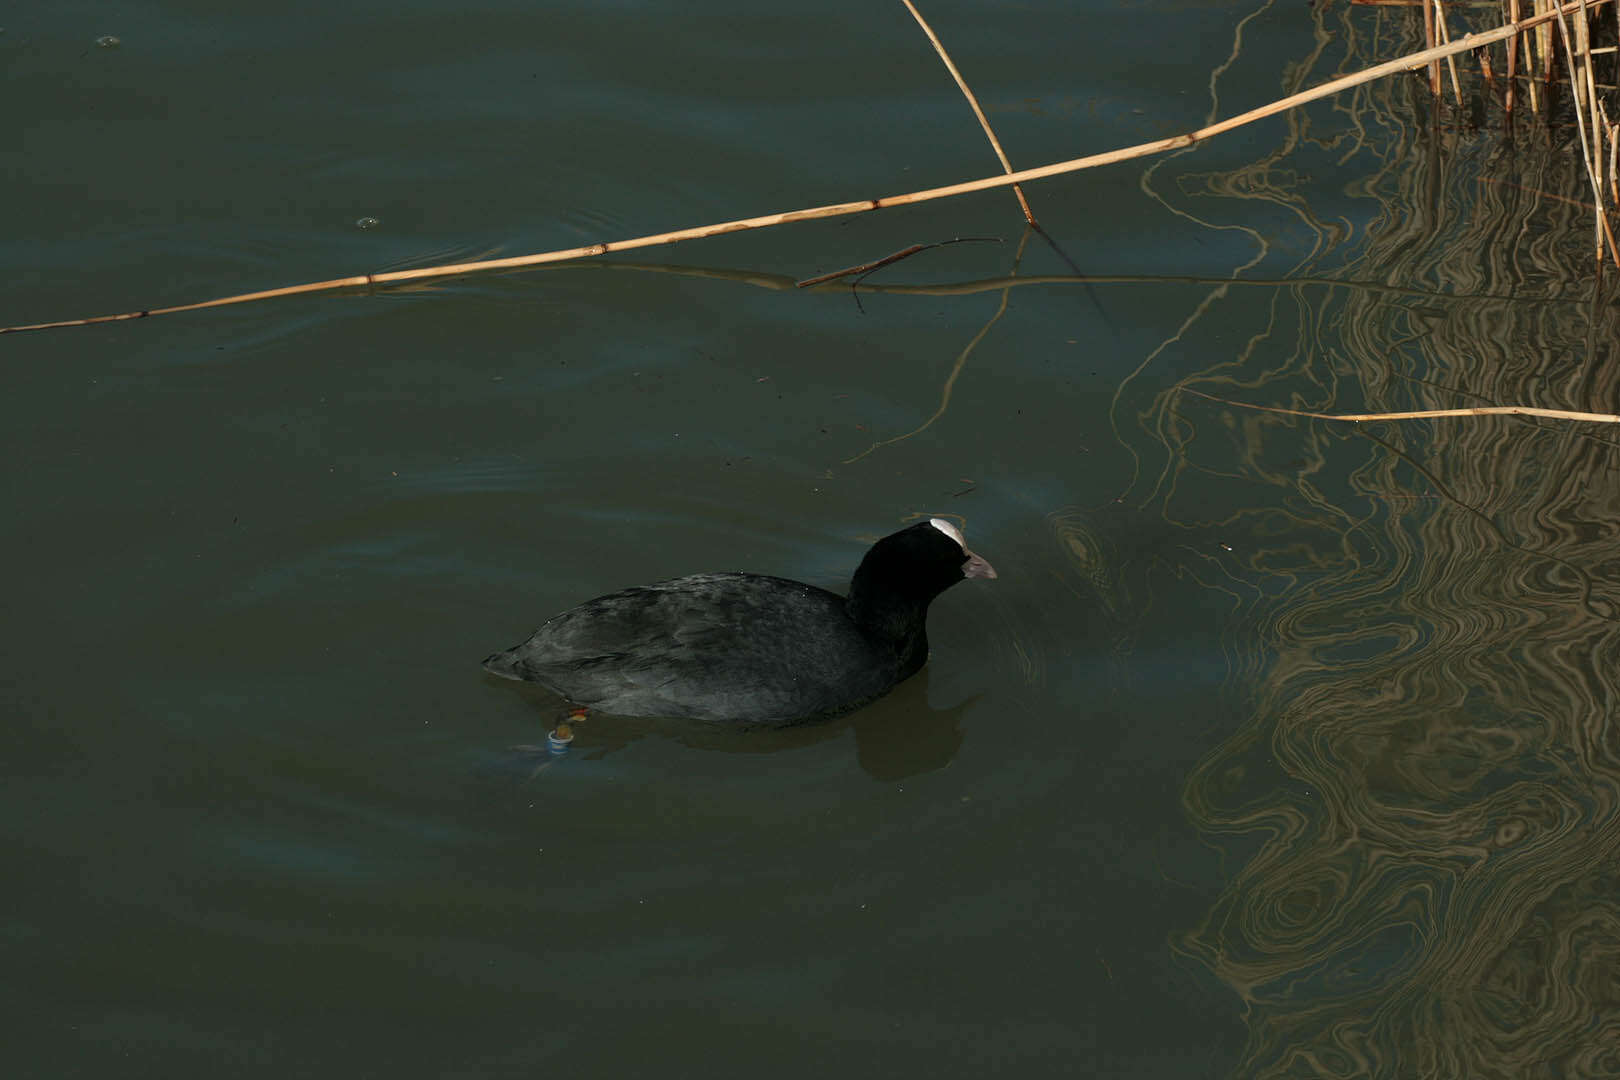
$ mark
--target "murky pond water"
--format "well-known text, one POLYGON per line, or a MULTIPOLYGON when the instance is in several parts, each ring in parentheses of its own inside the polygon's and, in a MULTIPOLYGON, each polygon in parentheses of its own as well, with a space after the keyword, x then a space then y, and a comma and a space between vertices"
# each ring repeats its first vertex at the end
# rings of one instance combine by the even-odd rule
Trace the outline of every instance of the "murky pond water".
MULTIPOLYGON (((1619 1068, 1616 616, 1620 614, 1620 449, 1608 429, 1515 417, 1350 425, 1245 409, 1235 402, 1332 413, 1499 403, 1615 411, 1615 308, 1590 278, 1581 173, 1564 128, 1469 129, 1397 80, 1166 157, 1031 186, 1033 208, 1087 280, 1023 226, 1007 191, 532 271, 1 338, 8 584, 4 635, 7 1053, 32 1075, 159 1075, 263 1066, 279 1075, 705 1074, 1274 1076, 1599 1075, 1619 1068), (930 666, 877 705, 834 723, 764 735, 597 716, 559 759, 528 753, 558 716, 555 698, 485 676, 479 659, 591 595, 701 569, 752 569, 839 588, 870 541, 923 514, 953 516, 1002 576, 955 587, 933 606, 930 666), (953 237, 998 237, 929 250, 850 288, 794 289, 795 280, 953 237)), ((903 8, 410 3, 238 13, 171 0, 61 5, 5 16, 14 139, 3 149, 5 325, 152 307, 401 265, 537 251, 988 176, 997 168, 969 112, 903 8)), ((1195 127, 1411 45, 1406 17, 1360 8, 927 4, 1017 165, 1034 165, 1195 127)))

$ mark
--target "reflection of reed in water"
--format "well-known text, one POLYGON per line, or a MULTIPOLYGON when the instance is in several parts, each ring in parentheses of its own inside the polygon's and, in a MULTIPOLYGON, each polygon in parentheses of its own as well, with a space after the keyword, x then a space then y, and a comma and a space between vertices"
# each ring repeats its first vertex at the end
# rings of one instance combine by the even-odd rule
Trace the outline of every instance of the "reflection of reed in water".
MULTIPOLYGON (((1620 1075, 1620 452, 1609 430, 1506 418, 1347 427, 1235 410, 1179 394, 1163 382, 1123 390, 1115 417, 1144 464, 1136 491, 1180 527, 1246 535, 1235 556, 1258 587, 1233 650, 1251 655, 1253 718, 1200 763, 1184 789, 1189 814, 1231 854, 1231 878, 1215 907, 1180 943, 1241 995, 1251 1033, 1238 1076, 1534 1077, 1620 1075), (1194 474, 1220 478, 1198 484, 1196 506, 1182 496, 1194 474)), ((1224 195, 1301 205, 1281 160, 1335 143, 1368 166, 1351 192, 1367 206, 1365 226, 1327 228, 1330 212, 1300 208, 1296 218, 1319 242, 1295 245, 1294 272, 1380 282, 1396 291, 1299 284, 1255 310, 1261 327, 1240 354, 1178 383, 1243 400, 1333 412, 1512 403, 1607 412, 1620 405, 1620 315, 1590 294, 1589 209, 1579 205, 1580 166, 1531 124, 1512 141, 1431 131, 1400 86, 1365 87, 1346 112, 1305 116, 1289 128, 1289 153, 1189 186, 1181 204, 1213 219, 1224 195)))

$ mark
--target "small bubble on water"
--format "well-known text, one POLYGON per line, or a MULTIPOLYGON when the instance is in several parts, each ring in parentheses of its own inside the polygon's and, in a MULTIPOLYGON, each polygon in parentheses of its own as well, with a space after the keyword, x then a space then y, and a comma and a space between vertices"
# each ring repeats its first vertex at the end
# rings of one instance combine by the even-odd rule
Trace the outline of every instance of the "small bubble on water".
POLYGON ((364 230, 376 228, 381 224, 381 220, 377 218, 369 216, 364 216, 357 219, 354 224, 358 228, 364 230))
POLYGON ((107 49, 111 49, 120 47, 122 43, 120 38, 112 35, 103 35, 95 39, 95 45, 101 48, 107 49))

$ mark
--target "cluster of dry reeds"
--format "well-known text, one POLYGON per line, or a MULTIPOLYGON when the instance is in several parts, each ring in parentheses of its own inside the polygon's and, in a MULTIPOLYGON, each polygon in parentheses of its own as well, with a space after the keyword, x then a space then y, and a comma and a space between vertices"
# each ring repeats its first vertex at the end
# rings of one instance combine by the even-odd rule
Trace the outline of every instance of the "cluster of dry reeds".
MULTIPOLYGON (((1610 217, 1620 202, 1620 122, 1611 121, 1605 98, 1612 100, 1619 86, 1599 82, 1595 67, 1599 56, 1620 57, 1620 4, 1586 0, 1574 12, 1552 0, 1500 0, 1503 22, 1513 24, 1527 17, 1554 16, 1503 40, 1503 65, 1499 75, 1490 47, 1474 50, 1486 88, 1498 97, 1509 119, 1524 100, 1533 114, 1551 115, 1559 93, 1567 94, 1574 110, 1581 149, 1595 203, 1594 232, 1595 256, 1600 265, 1606 252, 1618 268, 1620 261, 1610 217)), ((1358 3, 1422 7, 1426 44, 1430 49, 1452 44, 1451 29, 1442 0, 1353 0, 1358 3)), ((1462 108, 1463 92, 1455 55, 1445 57, 1450 79, 1443 81, 1439 57, 1427 63, 1427 74, 1431 92, 1439 99, 1447 80, 1456 104, 1462 108)))

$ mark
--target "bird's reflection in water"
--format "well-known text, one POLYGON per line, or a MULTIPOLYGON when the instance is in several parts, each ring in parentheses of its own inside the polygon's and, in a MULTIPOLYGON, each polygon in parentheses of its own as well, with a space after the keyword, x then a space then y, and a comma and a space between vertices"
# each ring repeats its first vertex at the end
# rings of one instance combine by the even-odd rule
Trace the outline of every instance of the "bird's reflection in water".
MULTIPOLYGON (((540 732, 571 736, 562 748, 546 738, 511 748, 499 763, 499 771, 520 771, 534 777, 566 765, 571 757, 597 760, 648 736, 667 738, 693 749, 732 754, 767 754, 797 749, 854 733, 858 766, 876 781, 889 782, 941 769, 954 758, 962 743, 961 718, 978 699, 974 696, 944 710, 930 707, 927 700, 927 669, 883 698, 848 715, 825 721, 775 729, 748 729, 695 720, 622 717, 595 713, 576 720, 556 697, 540 687, 521 687, 521 691, 534 707, 540 732)), ((510 692, 511 684, 502 684, 503 691, 510 692)))

